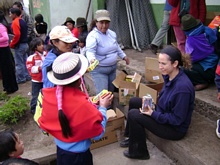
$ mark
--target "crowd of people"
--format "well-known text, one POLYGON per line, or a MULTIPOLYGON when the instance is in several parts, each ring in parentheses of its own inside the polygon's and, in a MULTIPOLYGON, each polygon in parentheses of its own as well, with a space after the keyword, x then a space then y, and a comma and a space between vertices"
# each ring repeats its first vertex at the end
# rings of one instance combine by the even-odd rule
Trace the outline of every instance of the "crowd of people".
MULTIPOLYGON (((3 87, 7 94, 13 93, 18 90, 18 85, 32 80, 32 98, 30 102, 30 110, 39 126, 43 131, 53 136, 57 149, 57 164, 78 164, 93 165, 93 159, 90 151, 91 139, 98 140, 104 135, 107 121, 106 112, 112 105, 114 87, 112 82, 116 77, 117 62, 119 58, 129 65, 129 59, 119 46, 116 33, 108 28, 111 22, 109 10, 97 10, 89 30, 86 18, 78 17, 75 22, 71 17, 67 17, 64 23, 54 27, 48 32, 48 27, 41 13, 34 16, 35 22, 24 11, 21 2, 15 2, 10 10, 10 15, 12 22, 10 27, 5 18, 4 12, 0 11, 0 67, 2 75, 3 87), (97 65, 90 72, 95 87, 96 95, 105 89, 110 92, 104 97, 100 97, 97 104, 93 104, 86 88, 83 76, 88 70, 89 65, 92 65, 98 61, 97 65), (13 39, 9 41, 8 33, 13 34, 13 39), (10 50, 14 48, 14 56, 10 50)), ((206 13, 205 0, 166 0, 162 25, 149 47, 154 53, 158 53, 159 68, 164 79, 164 84, 158 98, 158 102, 155 109, 149 106, 142 108, 142 99, 135 97, 129 100, 129 109, 125 131, 125 139, 120 143, 120 147, 128 147, 128 150, 124 151, 124 156, 133 159, 149 159, 150 157, 147 147, 145 129, 162 138, 170 140, 179 140, 185 137, 191 122, 191 118, 194 108, 195 90, 202 90, 215 80, 218 91, 217 99, 220 100, 220 66, 219 57, 215 51, 214 44, 217 40, 214 30, 204 25, 206 13), (159 51, 165 36, 171 25, 177 41, 177 47, 167 46, 159 51), (183 63, 187 63, 183 57, 189 55, 191 59, 192 69, 184 68, 183 63)), ((0 163, 5 164, 18 160, 29 161, 19 158, 24 150, 23 142, 19 139, 19 135, 9 129, 0 133, 0 163)), ((216 134, 220 139, 220 120, 217 120, 216 134)))

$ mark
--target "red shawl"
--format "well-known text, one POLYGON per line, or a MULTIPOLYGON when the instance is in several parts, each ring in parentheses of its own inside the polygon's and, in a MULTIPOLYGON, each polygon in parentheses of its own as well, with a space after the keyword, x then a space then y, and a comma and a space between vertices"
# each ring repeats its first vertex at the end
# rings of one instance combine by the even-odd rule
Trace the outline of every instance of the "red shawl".
POLYGON ((77 142, 94 137, 100 135, 103 130, 101 123, 103 119, 102 115, 88 100, 88 99, 84 93, 78 89, 73 87, 69 87, 65 86, 63 89, 63 100, 62 105, 63 105, 62 109, 68 120, 73 133, 72 137, 65 138, 62 134, 62 132, 58 116, 57 100, 56 95, 56 88, 47 88, 43 89, 42 113, 38 121, 42 129, 50 134, 56 138, 64 142, 77 142))

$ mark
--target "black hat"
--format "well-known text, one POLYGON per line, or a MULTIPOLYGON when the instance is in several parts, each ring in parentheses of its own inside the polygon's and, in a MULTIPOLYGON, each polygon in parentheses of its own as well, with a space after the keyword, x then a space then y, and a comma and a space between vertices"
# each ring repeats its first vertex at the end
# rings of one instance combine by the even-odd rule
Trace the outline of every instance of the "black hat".
POLYGON ((181 25, 182 23, 181 28, 184 32, 185 31, 189 30, 195 27, 200 24, 201 21, 199 19, 195 19, 192 15, 188 14, 184 15, 181 19, 181 25))
POLYGON ((68 17, 67 16, 66 20, 63 25, 66 25, 68 21, 69 22, 72 23, 74 26, 75 24, 75 22, 72 18, 68 17))
POLYGON ((87 25, 86 19, 81 17, 79 17, 78 19, 77 17, 76 23, 76 27, 80 27, 86 25, 87 25))

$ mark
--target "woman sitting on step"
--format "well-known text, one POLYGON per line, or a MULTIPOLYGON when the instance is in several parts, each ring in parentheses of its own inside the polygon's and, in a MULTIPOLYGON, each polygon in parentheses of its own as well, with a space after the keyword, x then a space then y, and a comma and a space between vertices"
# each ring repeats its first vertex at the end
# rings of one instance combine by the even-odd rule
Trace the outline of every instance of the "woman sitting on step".
POLYGON ((183 138, 186 134, 189 127, 194 106, 195 92, 192 84, 189 79, 180 67, 183 65, 181 53, 178 49, 172 46, 166 46, 159 54, 159 69, 160 69, 164 79, 164 85, 159 95, 158 102, 154 111, 150 106, 148 106, 141 109, 142 105, 142 99, 134 97, 130 99, 129 105, 129 109, 126 128, 125 131, 125 137, 129 137, 122 141, 120 144, 121 147, 129 147, 128 150, 124 151, 124 156, 133 159, 148 159, 150 158, 146 143, 146 134, 145 129, 162 138, 170 140, 179 140, 183 138))

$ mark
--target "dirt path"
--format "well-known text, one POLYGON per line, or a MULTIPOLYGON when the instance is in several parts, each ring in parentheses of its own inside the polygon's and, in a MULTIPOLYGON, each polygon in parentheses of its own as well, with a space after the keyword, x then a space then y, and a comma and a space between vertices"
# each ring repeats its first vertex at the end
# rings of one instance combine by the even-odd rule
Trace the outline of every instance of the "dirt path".
MULTIPOLYGON (((25 152, 29 151, 30 150, 36 149, 51 145, 53 142, 53 140, 51 136, 50 137, 43 134, 33 119, 33 115, 31 114, 29 110, 27 110, 26 114, 16 125, 12 126, 12 127, 16 133, 17 132, 22 140, 23 140, 25 148, 25 152)), ((31 99, 31 94, 30 96, 31 88, 31 81, 30 81, 23 84, 19 84, 19 90, 16 92, 10 95, 11 96, 19 95, 29 98, 27 99, 31 99)), ((2 84, 0 84, 0 91, 2 91, 2 84)))

